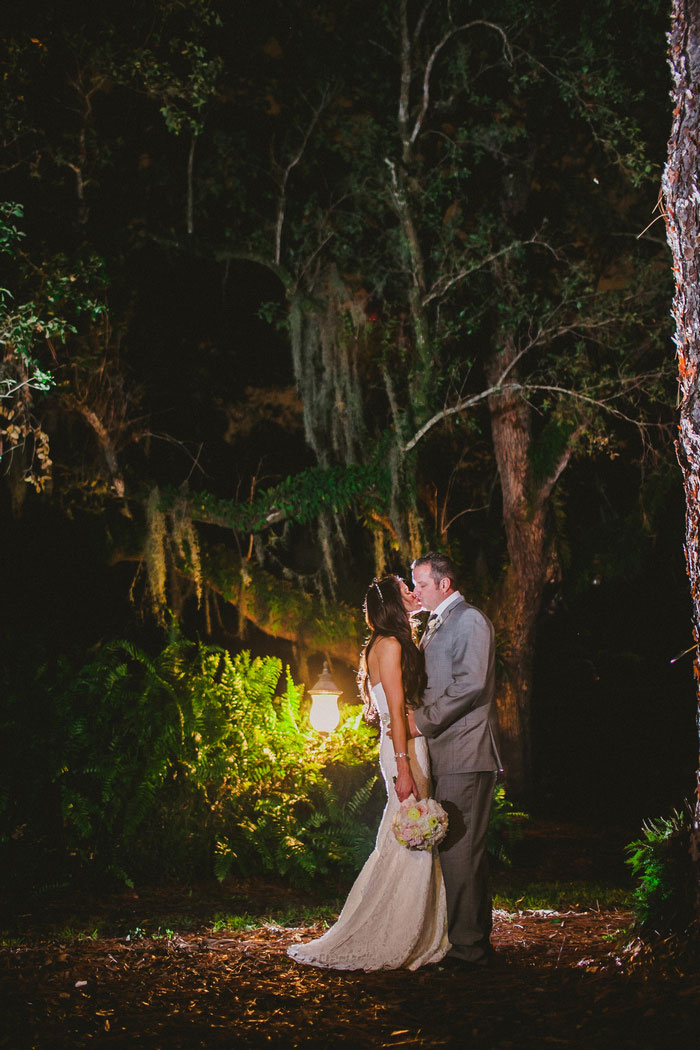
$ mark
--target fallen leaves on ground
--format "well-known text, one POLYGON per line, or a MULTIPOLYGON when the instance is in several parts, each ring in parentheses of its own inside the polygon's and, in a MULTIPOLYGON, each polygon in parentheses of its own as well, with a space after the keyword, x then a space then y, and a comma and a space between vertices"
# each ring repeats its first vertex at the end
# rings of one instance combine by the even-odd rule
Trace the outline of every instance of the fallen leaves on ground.
POLYGON ((0 985, 5 1007, 1 1025, 0 1046, 12 1050, 102 1046, 159 1050, 182 1047, 220 1048, 301 1047, 468 1047, 477 1050, 531 1050, 557 1047, 698 1050, 697 1018, 700 1007, 700 977, 667 965, 661 973, 650 964, 637 965, 639 951, 624 943, 632 918, 626 911, 543 911, 495 912, 493 938, 497 963, 492 969, 459 972, 428 968, 419 971, 329 972, 296 965, 286 954, 287 945, 321 935, 323 924, 293 928, 268 924, 239 932, 210 929, 142 937, 140 931, 116 936, 53 939, 33 930, 1 949, 0 985))

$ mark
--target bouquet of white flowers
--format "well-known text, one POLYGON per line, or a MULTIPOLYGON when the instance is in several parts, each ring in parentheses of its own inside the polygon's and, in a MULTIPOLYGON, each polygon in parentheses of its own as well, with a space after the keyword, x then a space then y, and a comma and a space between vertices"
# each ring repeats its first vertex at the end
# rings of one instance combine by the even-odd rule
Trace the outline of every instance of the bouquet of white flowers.
POLYGON ((406 848, 417 850, 427 850, 441 842, 447 833, 448 819, 446 812, 435 799, 429 798, 417 801, 412 794, 400 804, 392 820, 392 830, 398 842, 406 848))

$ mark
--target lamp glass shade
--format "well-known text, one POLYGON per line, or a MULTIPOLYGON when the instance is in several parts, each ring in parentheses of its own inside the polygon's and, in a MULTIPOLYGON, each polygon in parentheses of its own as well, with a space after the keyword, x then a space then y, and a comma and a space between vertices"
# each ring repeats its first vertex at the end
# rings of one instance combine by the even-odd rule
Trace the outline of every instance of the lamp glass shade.
POLYGON ((318 732, 331 733, 337 726, 340 719, 340 713, 338 707, 338 694, 332 693, 314 694, 309 715, 311 724, 318 732))
POLYGON ((322 674, 314 685, 308 691, 312 701, 309 717, 312 726, 319 732, 330 733, 337 727, 340 719, 340 713, 338 707, 338 699, 342 692, 335 684, 329 673, 327 663, 324 661, 322 674))

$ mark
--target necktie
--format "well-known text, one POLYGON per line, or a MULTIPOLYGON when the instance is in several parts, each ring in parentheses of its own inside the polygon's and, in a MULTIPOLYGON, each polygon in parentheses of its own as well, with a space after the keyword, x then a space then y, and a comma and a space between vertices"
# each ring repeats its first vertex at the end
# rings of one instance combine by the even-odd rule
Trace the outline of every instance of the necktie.
POLYGON ((421 640, 421 647, 423 647, 432 636, 439 625, 440 621, 439 617, 435 612, 431 612, 427 624, 425 632, 421 640))

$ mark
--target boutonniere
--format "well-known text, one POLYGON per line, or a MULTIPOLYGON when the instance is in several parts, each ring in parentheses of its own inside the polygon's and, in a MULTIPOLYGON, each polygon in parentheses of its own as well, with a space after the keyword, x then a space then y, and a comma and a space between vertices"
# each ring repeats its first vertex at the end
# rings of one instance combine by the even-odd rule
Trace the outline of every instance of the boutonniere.
POLYGON ((426 629, 422 639, 422 643, 425 644, 432 636, 441 624, 442 621, 440 616, 432 613, 429 618, 426 629))

